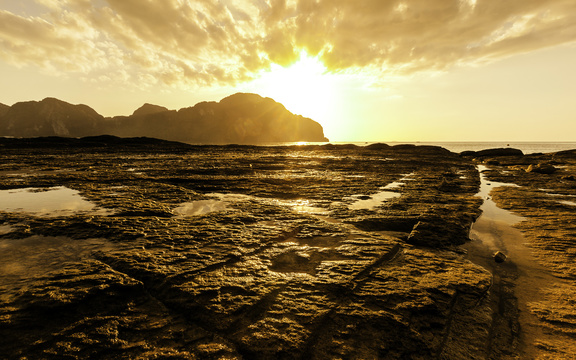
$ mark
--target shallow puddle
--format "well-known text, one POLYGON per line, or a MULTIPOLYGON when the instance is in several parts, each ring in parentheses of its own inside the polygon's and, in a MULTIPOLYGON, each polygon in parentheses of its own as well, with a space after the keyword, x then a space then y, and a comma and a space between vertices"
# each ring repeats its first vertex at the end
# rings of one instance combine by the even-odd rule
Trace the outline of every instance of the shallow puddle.
MULTIPOLYGON (((480 242, 485 246, 489 247, 493 251, 507 251, 509 246, 513 244, 518 244, 523 245, 523 237, 520 231, 512 226, 526 219, 509 211, 498 207, 489 195, 492 189, 496 187, 506 186, 519 187, 515 184, 489 181, 482 172, 488 168, 479 164, 478 168, 480 175, 481 182, 480 189, 477 195, 483 199, 483 203, 480 208, 483 212, 472 226, 470 233, 470 238, 474 241, 480 242)), ((525 251, 529 254, 527 247, 525 251)))
POLYGON ((77 190, 70 189, 63 186, 48 188, 28 188, 5 190, 0 190, 0 211, 11 212, 23 212, 32 214, 38 216, 48 217, 67 216, 83 213, 88 213, 96 215, 107 215, 113 213, 109 210, 100 208, 93 203, 82 198, 77 190))
POLYGON ((290 207, 294 211, 300 213, 320 215, 325 215, 330 214, 328 210, 323 208, 311 206, 311 202, 308 200, 304 200, 300 199, 298 200, 293 200, 289 201, 285 200, 273 200, 272 202, 278 205, 290 207))
POLYGON ((487 167, 477 166, 480 172, 481 182, 479 195, 484 201, 481 207, 482 213, 473 225, 470 231, 470 242, 464 246, 468 253, 468 258, 475 263, 489 270, 493 275, 493 294, 496 298, 496 303, 503 304, 511 303, 519 309, 518 321, 523 329, 522 338, 527 347, 524 351, 528 353, 533 351, 534 340, 542 335, 540 329, 533 325, 538 322, 536 317, 530 313, 527 304, 541 299, 541 290, 554 283, 554 279, 549 272, 537 263, 526 243, 522 232, 512 226, 526 219, 507 210, 499 208, 491 199, 489 195, 492 188, 502 186, 518 186, 513 184, 488 181, 482 173, 487 167), (504 253, 508 258, 502 263, 496 263, 492 255, 497 251, 504 253))
MULTIPOLYGON (((391 199, 397 198, 401 196, 401 192, 392 191, 400 188, 404 185, 406 181, 411 181, 414 173, 406 174, 398 181, 394 181, 380 188, 381 191, 377 193, 372 195, 367 199, 361 198, 357 200, 349 206, 349 209, 354 210, 358 210, 365 209, 370 210, 375 208, 385 202, 391 199)), ((364 197, 364 195, 353 195, 353 197, 364 197)))
POLYGON ((384 202, 394 198, 400 197, 401 193, 386 190, 377 193, 373 195, 368 199, 359 199, 348 207, 351 209, 354 210, 366 209, 370 210, 380 205, 384 202))
POLYGON ((504 209, 498 207, 491 199, 489 194, 493 188, 504 186, 519 187, 516 184, 499 182, 488 181, 482 172, 488 169, 484 166, 479 164, 478 169, 480 173, 481 181, 480 189, 477 196, 481 197, 484 201, 481 207, 482 214, 478 220, 483 219, 489 219, 505 223, 505 224, 512 225, 516 224, 524 220, 524 218, 504 209))
POLYGON ((219 211, 231 210, 230 204, 237 202, 255 201, 269 204, 289 207, 295 212, 311 214, 327 214, 330 212, 323 208, 311 206, 311 201, 302 199, 294 200, 267 199, 243 194, 232 194, 210 193, 205 196, 217 197, 215 199, 199 200, 184 203, 174 209, 175 213, 182 216, 197 216, 219 211))
POLYGON ((184 203, 174 209, 175 213, 182 216, 195 216, 202 215, 213 212, 227 210, 228 208, 228 203, 224 201, 216 199, 209 199, 207 200, 201 200, 189 202, 184 203))

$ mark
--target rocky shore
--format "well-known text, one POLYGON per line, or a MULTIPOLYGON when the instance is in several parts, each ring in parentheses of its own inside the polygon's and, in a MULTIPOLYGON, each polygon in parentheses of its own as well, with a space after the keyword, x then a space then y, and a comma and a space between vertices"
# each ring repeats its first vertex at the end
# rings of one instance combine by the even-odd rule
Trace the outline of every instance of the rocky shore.
POLYGON ((575 266, 576 152, 528 155, 508 150, 456 154, 439 147, 377 144, 365 147, 342 145, 275 147, 231 146, 194 146, 142 138, 95 137, 87 139, 0 139, 0 359, 480 359, 569 359, 576 351, 575 266), (481 214, 480 180, 518 185, 493 188, 489 196, 498 206, 524 218, 514 226, 524 238, 516 251, 505 243, 489 245, 482 239, 470 240, 470 229, 481 214), (501 250, 508 258, 500 264, 492 259, 493 250, 501 250))

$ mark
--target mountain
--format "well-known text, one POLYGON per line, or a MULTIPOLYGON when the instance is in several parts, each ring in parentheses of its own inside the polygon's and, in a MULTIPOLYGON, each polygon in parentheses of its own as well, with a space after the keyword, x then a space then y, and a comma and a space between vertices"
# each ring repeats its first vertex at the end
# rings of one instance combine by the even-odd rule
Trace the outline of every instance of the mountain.
POLYGON ((168 109, 164 107, 147 103, 145 103, 145 104, 136 110, 134 111, 133 116, 137 116, 148 115, 166 111, 168 111, 168 109))
POLYGON ((175 111, 157 105, 145 104, 129 116, 118 116, 111 118, 104 118, 86 105, 72 105, 56 99, 48 98, 38 102, 23 102, 15 104, 3 114, 0 106, 0 136, 32 137, 37 136, 62 136, 77 137, 107 134, 124 137, 151 137, 173 141, 209 144, 225 144, 229 143, 248 144, 279 142, 314 141, 327 141, 320 124, 308 118, 292 114, 282 104, 255 94, 238 93, 223 99, 219 102, 201 102, 192 107, 185 108, 175 111))
POLYGON ((10 106, 0 103, 0 119, 10 108, 10 106))
POLYGON ((63 136, 78 137, 98 134, 104 120, 103 116, 99 114, 91 108, 85 105, 73 105, 54 98, 46 98, 39 102, 35 101, 23 102, 16 103, 8 109, 0 119, 0 135, 5 136, 27 137, 46 136, 63 136))

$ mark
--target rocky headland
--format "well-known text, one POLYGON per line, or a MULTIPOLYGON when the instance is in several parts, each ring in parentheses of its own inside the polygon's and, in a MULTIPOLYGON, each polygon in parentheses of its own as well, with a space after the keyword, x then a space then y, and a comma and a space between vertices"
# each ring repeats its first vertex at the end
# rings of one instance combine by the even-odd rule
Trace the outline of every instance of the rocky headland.
MULTIPOLYGON (((375 144, 361 148, 353 145, 283 146, 197 146, 146 138, 123 139, 110 136, 81 138, 0 139, 0 359, 32 359, 226 359, 570 359, 576 350, 574 305, 576 301, 573 228, 576 190, 576 154, 572 152, 528 155, 507 151, 453 153, 440 147, 375 144), (512 227, 525 239, 513 246, 500 238, 492 244, 472 235, 484 231, 479 224, 489 200, 523 218, 512 227), (518 185, 493 187, 487 198, 478 197, 479 190, 490 182, 518 185), (507 256, 503 262, 495 262, 491 255, 498 250, 507 256)), ((148 106, 136 117, 166 110, 148 106)))
POLYGON ((179 110, 171 110, 157 105, 145 104, 129 116, 104 117, 86 105, 73 105, 54 98, 47 98, 41 101, 20 102, 10 106, 0 104, 0 136, 25 137, 45 137, 49 136, 78 137, 109 135, 125 137, 152 137, 166 140, 202 144, 256 144, 282 142, 327 142, 321 125, 314 120, 290 113, 282 104, 255 94, 238 93, 223 99, 219 102, 202 102, 192 107, 183 108, 179 110))

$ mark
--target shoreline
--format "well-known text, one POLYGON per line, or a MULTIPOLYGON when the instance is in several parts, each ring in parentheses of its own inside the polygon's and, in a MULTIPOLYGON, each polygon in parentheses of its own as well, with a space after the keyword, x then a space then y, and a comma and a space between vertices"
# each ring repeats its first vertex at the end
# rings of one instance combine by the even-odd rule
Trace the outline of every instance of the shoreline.
MULTIPOLYGON (((160 355, 239 358, 254 355, 328 358, 355 354, 374 359, 386 354, 454 359, 551 354, 568 354, 572 346, 566 340, 572 315, 551 289, 533 295, 529 289, 547 282, 548 278, 529 283, 530 274, 541 274, 525 258, 536 249, 538 261, 557 276, 572 269, 541 261, 559 256, 538 250, 539 241, 554 241, 537 221, 552 221, 555 216, 569 219, 572 208, 564 202, 576 195, 570 175, 576 173, 576 161, 570 154, 522 155, 508 151, 469 153, 465 156, 432 146, 307 146, 283 147, 225 146, 198 147, 145 139, 119 140, 106 138, 92 147, 71 148, 60 143, 3 149, 0 188, 25 190, 30 197, 61 193, 83 199, 86 209, 71 213, 53 207, 53 216, 0 209, 0 244, 4 250, 6 267, 25 255, 18 244, 34 246, 40 263, 27 266, 34 271, 27 276, 22 267, 10 266, 11 276, 0 276, 2 335, 18 345, 0 341, 0 349, 15 356, 43 357, 45 350, 78 357, 113 350, 131 356, 147 353, 138 343, 146 332, 160 355), (497 227, 506 237, 494 241, 510 258, 502 264, 494 264, 489 249, 467 240, 482 230, 481 199, 477 195, 482 182, 516 183, 518 187, 495 187, 489 195, 496 205, 520 214, 527 220, 517 225, 533 247, 512 247, 510 243, 520 241, 517 230, 497 227), (27 335, 29 346, 18 340, 18 328, 29 326, 32 308, 46 324, 27 335), (552 161, 556 170, 552 175, 526 171, 529 165, 552 161), (57 319, 49 315, 54 307, 70 314, 57 319), (476 165, 490 163, 481 180, 476 165), (139 313, 162 322, 160 327, 140 317, 139 313), (78 339, 101 339, 97 346, 78 339), (186 340, 189 333, 202 334, 194 340, 186 340), (97 326, 95 321, 103 316, 109 320, 97 326), (567 326, 556 324, 559 315, 567 326), (110 332, 97 335, 101 327, 110 332), (64 257, 53 258, 56 250, 64 257)), ((563 229, 558 223, 546 223, 551 235, 563 229)), ((573 286, 564 280, 558 286, 573 286)))

